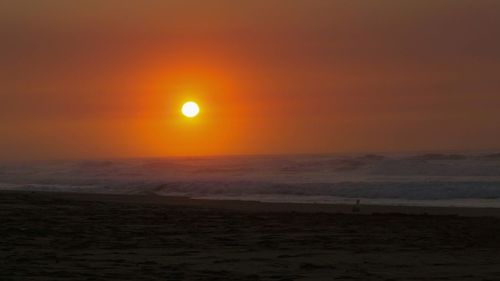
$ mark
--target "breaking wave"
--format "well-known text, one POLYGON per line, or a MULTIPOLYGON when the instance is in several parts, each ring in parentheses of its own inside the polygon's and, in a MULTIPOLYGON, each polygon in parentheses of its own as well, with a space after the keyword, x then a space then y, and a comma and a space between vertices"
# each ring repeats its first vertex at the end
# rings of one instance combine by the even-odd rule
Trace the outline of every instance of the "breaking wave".
POLYGON ((346 200, 360 198, 372 203, 385 202, 444 205, 448 202, 465 205, 467 200, 481 200, 496 204, 500 201, 500 153, 491 153, 478 155, 464 154, 375 155, 324 155, 302 156, 250 156, 147 159, 91 161, 65 161, 31 164, 27 163, 7 164, 0 167, 0 189, 126 194, 182 195, 197 198, 249 200, 292 202, 342 202, 346 200))

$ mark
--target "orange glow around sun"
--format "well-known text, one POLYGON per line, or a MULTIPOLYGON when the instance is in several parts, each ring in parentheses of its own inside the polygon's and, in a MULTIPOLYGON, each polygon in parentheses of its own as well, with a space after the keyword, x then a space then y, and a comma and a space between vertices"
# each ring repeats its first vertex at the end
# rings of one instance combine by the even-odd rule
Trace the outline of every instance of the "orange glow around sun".
POLYGON ((246 146, 245 142, 252 141, 245 135, 252 130, 248 126, 251 120, 249 111, 257 107, 246 87, 246 80, 250 77, 244 68, 236 61, 213 56, 209 59, 187 54, 176 58, 143 60, 151 62, 135 68, 142 71, 136 75, 141 79, 135 84, 143 87, 138 89, 137 104, 142 104, 143 111, 139 113, 142 118, 137 120, 137 130, 133 142, 141 144, 140 150, 149 155, 191 156, 237 153, 243 150, 246 146))

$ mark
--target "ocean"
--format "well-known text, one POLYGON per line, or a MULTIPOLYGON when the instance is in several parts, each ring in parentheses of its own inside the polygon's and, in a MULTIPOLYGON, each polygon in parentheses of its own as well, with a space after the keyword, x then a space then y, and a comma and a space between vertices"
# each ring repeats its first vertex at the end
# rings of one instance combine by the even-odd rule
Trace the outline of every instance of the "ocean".
POLYGON ((358 200, 363 204, 478 207, 500 207, 500 153, 464 154, 423 153, 419 154, 289 155, 155 158, 145 159, 89 160, 4 164, 0 166, 0 190, 26 190, 68 192, 123 194, 143 194, 163 196, 186 196, 191 198, 245 200, 268 202, 323 203, 337 203, 352 204, 358 200))

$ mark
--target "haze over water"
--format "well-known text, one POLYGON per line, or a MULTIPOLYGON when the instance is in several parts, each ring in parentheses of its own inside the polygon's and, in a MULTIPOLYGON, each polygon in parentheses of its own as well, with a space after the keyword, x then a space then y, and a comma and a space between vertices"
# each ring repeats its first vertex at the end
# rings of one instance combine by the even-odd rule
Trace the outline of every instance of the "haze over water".
POLYGON ((0 167, 0 189, 121 194, 153 194, 161 196, 186 196, 194 198, 252 200, 267 202, 338 203, 352 204, 357 199, 366 204, 380 204, 399 205, 500 207, 500 153, 466 154, 433 154, 381 155, 370 154, 362 155, 307 155, 196 157, 114 160, 56 161, 47 163, 8 165, 0 167))

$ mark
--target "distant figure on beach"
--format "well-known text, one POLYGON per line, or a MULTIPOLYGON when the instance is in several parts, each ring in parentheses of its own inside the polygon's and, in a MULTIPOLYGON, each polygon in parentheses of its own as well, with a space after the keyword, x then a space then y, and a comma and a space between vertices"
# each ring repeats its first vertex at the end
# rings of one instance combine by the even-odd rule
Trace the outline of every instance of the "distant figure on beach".
POLYGON ((353 207, 352 210, 353 213, 357 213, 360 212, 360 200, 358 199, 357 198, 356 203, 353 207))

